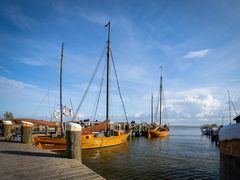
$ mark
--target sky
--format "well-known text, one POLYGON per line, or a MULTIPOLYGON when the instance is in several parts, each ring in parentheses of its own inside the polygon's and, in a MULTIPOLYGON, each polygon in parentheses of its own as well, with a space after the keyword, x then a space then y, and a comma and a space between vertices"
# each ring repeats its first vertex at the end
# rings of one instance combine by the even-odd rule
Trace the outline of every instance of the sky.
MULTIPOLYGON (((240 113, 240 77, 239 73, 240 65, 240 0, 204 0, 200 1, 180 0, 94 0, 90 1, 80 0, 46 0, 42 1, 32 0, 2 0, 0 4, 0 107, 0 116, 7 111, 12 112, 15 117, 24 117, 53 120, 53 112, 59 108, 59 73, 61 45, 64 41, 63 80, 63 104, 76 110, 81 100, 96 66, 103 53, 102 62, 90 89, 77 115, 81 119, 92 118, 94 107, 100 87, 103 72, 106 61, 107 28, 103 26, 111 20, 111 50, 116 67, 120 86, 129 121, 150 122, 151 102, 151 93, 154 97, 154 110, 157 103, 161 65, 163 69, 164 109, 167 118, 163 121, 171 125, 199 125, 208 123, 229 124, 228 97, 227 90, 230 91, 231 99, 237 112, 240 113)), ((112 121, 126 121, 118 93, 114 70, 111 64, 110 72, 111 76, 110 101, 110 117, 112 121)), ((105 118, 105 85, 106 79, 105 77, 96 118, 100 120, 105 118)), ((232 106, 232 117, 237 116, 232 106)), ((65 120, 70 118, 65 116, 65 120)))

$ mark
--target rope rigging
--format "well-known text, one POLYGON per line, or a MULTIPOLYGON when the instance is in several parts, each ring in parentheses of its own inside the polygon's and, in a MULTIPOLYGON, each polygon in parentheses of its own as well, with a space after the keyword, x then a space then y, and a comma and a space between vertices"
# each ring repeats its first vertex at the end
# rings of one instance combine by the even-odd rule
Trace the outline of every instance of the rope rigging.
POLYGON ((97 99, 95 103, 93 112, 92 117, 92 121, 95 121, 97 111, 98 107, 101 94, 103 85, 105 72, 106 68, 106 62, 102 73, 102 77, 100 83, 100 88, 98 92, 97 99))
POLYGON ((158 92, 158 96, 156 105, 155 118, 155 123, 158 119, 159 107, 160 96, 160 92, 158 92))
POLYGON ((88 84, 87 88, 84 93, 79 105, 77 108, 73 117, 72 120, 75 120, 80 108, 81 108, 82 105, 86 97, 89 90, 96 75, 99 67, 101 63, 105 52, 106 47, 105 45, 102 51, 102 53, 95 68, 93 73, 88 84))
MULTIPOLYGON (((78 107, 77 108, 73 117, 72 120, 75 120, 80 109, 88 93, 91 86, 98 71, 99 67, 100 66, 104 55, 106 50, 106 46, 105 46, 100 57, 98 62, 91 77, 86 89, 80 102, 78 107)), ((101 79, 99 85, 100 87, 97 94, 97 98, 95 102, 94 107, 92 114, 92 120, 95 121, 98 109, 99 104, 102 91, 102 89, 104 81, 104 75, 106 70, 106 66, 107 64, 105 63, 103 70, 101 79)), ((110 54, 114 72, 117 84, 118 91, 123 109, 125 118, 128 123, 128 119, 126 111, 125 106, 122 95, 119 83, 117 72, 115 65, 114 59, 113 56, 111 49, 110 50, 110 54)))
MULTIPOLYGON (((50 110, 49 101, 49 92, 52 85, 52 83, 51 83, 48 88, 48 89, 46 93, 42 99, 40 103, 37 107, 33 114, 32 113, 32 117, 35 117, 43 103, 44 103, 45 99, 47 99, 48 97, 48 106, 50 115, 51 115, 50 110)), ((51 118, 52 120, 52 115, 51 118)))
POLYGON ((163 119, 166 125, 166 121, 168 118, 167 109, 166 100, 164 92, 164 87, 162 91, 163 95, 163 116, 164 114, 163 119))
POLYGON ((121 101, 123 108, 125 117, 127 122, 128 122, 128 119, 125 107, 122 96, 119 83, 116 69, 113 57, 112 51, 110 48, 110 53, 113 66, 114 70, 114 73, 116 78, 118 90, 121 101))

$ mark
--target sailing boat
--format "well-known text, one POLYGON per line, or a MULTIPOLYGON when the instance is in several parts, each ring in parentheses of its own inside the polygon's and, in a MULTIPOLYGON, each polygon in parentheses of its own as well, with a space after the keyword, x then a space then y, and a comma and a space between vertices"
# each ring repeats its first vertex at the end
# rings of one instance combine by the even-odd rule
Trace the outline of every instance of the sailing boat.
MULTIPOLYGON (((127 141, 127 139, 129 135, 129 130, 125 131, 117 130, 110 130, 109 121, 109 81, 110 69, 109 71, 110 65, 110 20, 105 27, 108 27, 108 31, 107 52, 107 73, 106 94, 106 119, 104 123, 107 125, 106 132, 103 136, 99 136, 101 135, 95 133, 85 134, 82 135, 82 145, 81 143, 82 149, 84 149, 99 148, 112 146, 121 144, 127 141)), ((34 141, 36 146, 43 149, 56 150, 65 150, 66 148, 66 139, 64 135, 63 126, 62 115, 61 116, 61 135, 60 137, 40 136, 36 136, 34 137, 34 141)), ((62 93, 61 95, 62 89, 61 81, 62 77, 62 69, 63 49, 63 45, 62 47, 61 61, 60 72, 60 106, 61 108, 62 98, 62 93)), ((62 110, 61 113, 62 114, 62 110)))
POLYGON ((169 128, 166 124, 163 126, 161 125, 162 121, 162 90, 163 92, 162 83, 162 66, 160 66, 161 70, 160 81, 160 88, 159 92, 160 94, 160 98, 158 103, 160 104, 159 115, 159 125, 155 125, 157 124, 153 122, 153 96, 152 94, 151 101, 151 125, 149 130, 148 131, 148 137, 164 137, 169 135, 169 128))

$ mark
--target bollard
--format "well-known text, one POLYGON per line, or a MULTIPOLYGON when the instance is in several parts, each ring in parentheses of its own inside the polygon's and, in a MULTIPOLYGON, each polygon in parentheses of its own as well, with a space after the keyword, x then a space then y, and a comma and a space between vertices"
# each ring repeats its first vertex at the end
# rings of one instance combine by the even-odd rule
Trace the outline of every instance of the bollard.
POLYGON ((45 134, 47 135, 49 132, 48 126, 45 126, 45 134))
POLYGON ((239 172, 240 166, 240 124, 233 124, 224 127, 220 130, 219 134, 220 154, 220 178, 221 180, 225 180, 238 179, 240 176, 240 170, 239 172))
POLYGON ((33 123, 22 121, 21 128, 21 142, 25 144, 32 143, 32 131, 33 123))
POLYGON ((150 131, 150 126, 148 126, 147 133, 147 137, 150 138, 151 138, 150 131))
POLYGON ((77 159, 81 161, 82 161, 81 146, 82 129, 81 125, 74 123, 68 122, 66 125, 66 132, 67 150, 67 157, 71 159, 77 159))
POLYGON ((56 125, 55 130, 55 135, 58 135, 58 127, 56 125))
POLYGON ((12 121, 8 120, 4 120, 3 123, 3 135, 7 141, 9 139, 12 133, 12 121))

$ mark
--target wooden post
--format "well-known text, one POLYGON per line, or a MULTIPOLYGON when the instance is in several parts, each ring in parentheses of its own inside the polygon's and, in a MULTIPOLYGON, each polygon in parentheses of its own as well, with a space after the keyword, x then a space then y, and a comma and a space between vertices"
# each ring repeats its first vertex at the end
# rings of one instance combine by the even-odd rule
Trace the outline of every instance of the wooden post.
POLYGON ((147 137, 150 138, 151 138, 150 131, 150 126, 148 126, 147 131, 147 137))
POLYGON ((240 166, 240 124, 234 124, 226 126, 225 126, 220 130, 219 134, 220 154, 220 180, 230 179, 239 179, 236 177, 240 177, 240 170, 239 172, 240 166))
POLYGON ((126 126, 125 122, 124 124, 123 122, 123 129, 121 130, 125 130, 126 126))
POLYGON ((82 133, 82 129, 81 125, 74 123, 68 122, 66 125, 66 132, 67 150, 67 157, 71 159, 77 159, 81 161, 82 161, 81 142, 82 133))
POLYGON ((32 131, 33 123, 22 121, 21 128, 21 142, 25 144, 32 143, 32 131))
POLYGON ((7 141, 9 139, 12 133, 12 121, 8 120, 4 120, 3 123, 3 135, 7 141))
POLYGON ((56 125, 55 130, 55 135, 58 135, 58 127, 56 125))
POLYGON ((45 134, 47 135, 49 132, 48 126, 45 126, 45 134))

